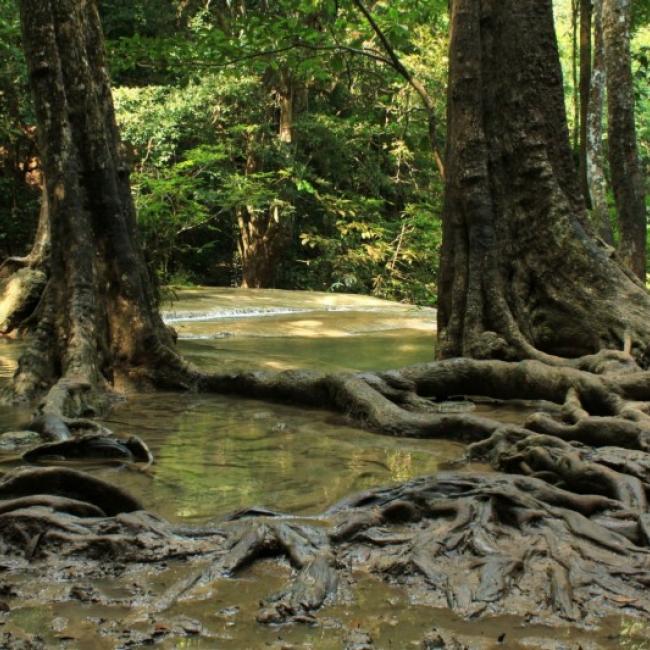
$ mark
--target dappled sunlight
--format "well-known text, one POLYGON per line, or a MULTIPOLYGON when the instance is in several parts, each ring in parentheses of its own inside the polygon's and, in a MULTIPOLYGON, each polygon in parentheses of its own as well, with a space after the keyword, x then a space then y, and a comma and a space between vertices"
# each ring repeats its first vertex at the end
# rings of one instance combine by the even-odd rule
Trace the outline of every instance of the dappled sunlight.
POLYGON ((0 20, 0 251, 0 420, 0 650, 28 647, 231 649, 586 648, 650 650, 650 304, 643 168, 648 159, 650 10, 646 1, 528 0, 444 2, 149 0, 91 2, 4 0, 0 20))
POLYGON ((263 363, 264 367, 269 369, 281 371, 295 369, 295 364, 288 362, 279 361, 273 360, 268 360, 263 363))
POLYGON ((436 313, 434 309, 416 307, 359 295, 277 290, 254 290, 214 288, 195 288, 179 291, 175 303, 163 305, 163 316, 178 332, 181 339, 197 340, 220 339, 243 336, 252 337, 266 337, 289 336, 311 337, 315 336, 340 337, 379 332, 407 329, 434 334, 436 313))
MULTIPOLYGON (((372 304, 379 302, 383 307, 356 311, 316 311, 306 314, 304 309, 314 297, 311 293, 270 290, 229 290, 197 288, 182 293, 183 299, 176 303, 179 312, 189 312, 201 302, 204 312, 195 312, 195 320, 174 322, 173 326, 179 334, 179 348, 184 355, 206 370, 255 369, 285 370, 307 368, 326 370, 380 370, 434 360, 435 310, 414 308, 396 303, 371 299, 372 304), (218 313, 225 308, 233 307, 236 296, 247 296, 238 309, 257 309, 258 316, 245 315, 236 317, 204 319, 202 315, 218 313), (258 301, 263 302, 268 309, 285 309, 283 313, 260 313, 258 301), (288 306, 298 311, 288 311, 288 306)), ((320 299, 350 305, 357 301, 363 306, 368 302, 361 296, 323 294, 320 299)))
POLYGON ((7 379, 13 376, 17 366, 20 355, 24 349, 24 342, 16 340, 4 338, 0 338, 0 379, 7 379))
POLYGON ((281 306, 305 309, 342 308, 348 307, 359 308, 387 308, 408 311, 414 307, 365 295, 292 290, 266 289, 247 289, 223 287, 185 287, 176 289, 172 287, 167 293, 168 297, 162 306, 164 312, 183 312, 213 309, 217 304, 225 308, 269 308, 281 306))

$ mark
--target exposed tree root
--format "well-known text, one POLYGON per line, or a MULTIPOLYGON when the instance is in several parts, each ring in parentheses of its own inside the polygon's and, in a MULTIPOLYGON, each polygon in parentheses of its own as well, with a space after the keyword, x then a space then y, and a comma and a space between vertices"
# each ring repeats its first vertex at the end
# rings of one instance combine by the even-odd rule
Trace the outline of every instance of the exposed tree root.
POLYGON ((40 270, 27 267, 18 270, 0 284, 0 334, 5 335, 10 333, 22 324, 33 312, 41 296, 47 280, 46 274, 40 270))
MULTIPOLYGON (((650 616, 650 519, 647 496, 650 491, 650 457, 647 452, 646 373, 610 371, 600 375, 578 369, 550 367, 535 361, 518 363, 454 360, 381 374, 337 375, 303 372, 226 375, 187 375, 188 385, 335 409, 380 432, 395 435, 442 436, 474 441, 468 455, 488 460, 496 469, 510 473, 487 475, 441 474, 384 490, 375 490, 346 500, 321 517, 325 525, 311 525, 262 510, 245 512, 211 530, 175 529, 151 514, 133 511, 140 506, 102 484, 63 470, 39 470, 40 474, 25 472, 6 478, 0 487, 0 538, 4 555, 20 554, 33 565, 42 559, 42 571, 55 570, 57 557, 81 561, 160 562, 179 556, 208 559, 208 565, 151 599, 145 608, 152 616, 218 579, 235 576, 250 563, 267 558, 287 559, 293 575, 286 589, 262 602, 257 620, 264 623, 310 622, 322 606, 338 597, 339 585, 353 583, 356 572, 367 571, 404 586, 414 599, 470 617, 507 613, 549 622, 571 621, 588 624, 607 614, 628 613, 650 616), (468 413, 449 398, 477 394, 499 399, 510 397, 558 405, 518 427, 468 413)), ((76 440, 46 446, 52 449, 79 448, 76 440)), ((102 436, 79 439, 102 444, 102 436)))
MULTIPOLYGON (((261 557, 286 558, 294 571, 291 585, 261 608, 260 620, 273 623, 308 619, 361 569, 404 583, 413 597, 470 616, 492 613, 522 614, 545 620, 591 621, 610 612, 650 612, 649 512, 650 376, 634 360, 649 365, 650 297, 588 236, 566 139, 560 65, 546 54, 554 42, 551 2, 454 3, 450 79, 450 148, 439 308, 440 354, 535 361, 508 362, 455 359, 390 372, 334 375, 315 372, 205 374, 186 364, 174 349, 172 333, 163 325, 136 237, 136 223, 127 166, 121 156, 97 9, 95 3, 21 1, 24 42, 46 180, 39 236, 23 275, 47 259, 48 278, 32 317, 33 342, 21 359, 13 384, 15 398, 41 401, 32 427, 61 453, 134 453, 128 446, 102 442, 109 433, 91 420, 107 405, 107 391, 138 383, 168 388, 218 392, 332 409, 375 431, 393 436, 442 437, 475 443, 471 450, 505 473, 489 475, 443 474, 355 497, 325 515, 326 526, 304 524, 267 513, 250 513, 210 531, 177 530, 146 512, 129 495, 83 474, 57 469, 15 473, 0 482, 0 551, 39 565, 45 575, 61 561, 161 562, 174 557, 200 556, 209 566, 151 603, 157 612, 219 576, 231 576, 261 557), (471 396, 550 403, 517 428, 467 411, 464 405, 471 396)), ((23 316, 13 307, 2 314, 4 332, 23 316)), ((32 457, 42 461, 52 446, 32 457)))
POLYGON ((52 460, 74 460, 78 459, 93 460, 117 460, 127 462, 140 462, 151 464, 154 460, 146 444, 138 436, 132 436, 125 441, 99 434, 86 434, 71 440, 40 445, 24 453, 22 458, 29 463, 46 463, 52 460))
POLYGON ((69 498, 89 503, 99 508, 108 516, 125 512, 134 512, 142 509, 141 503, 123 490, 91 476, 91 475, 67 468, 46 468, 42 469, 21 469, 5 476, 0 482, 0 498, 5 499, 27 497, 37 494, 69 498))
MULTIPOLYGON (((245 516, 225 522, 213 531, 185 529, 182 534, 157 517, 141 511, 127 512, 116 506, 112 487, 101 483, 100 498, 86 500, 67 496, 70 477, 58 470, 48 470, 39 486, 42 469, 8 478, 1 484, 3 495, 13 495, 0 503, 0 542, 4 555, 23 557, 46 575, 57 570, 59 560, 104 564, 112 562, 160 562, 179 557, 210 558, 208 566, 144 605, 152 614, 166 609, 180 598, 189 598, 194 587, 232 576, 259 559, 286 558, 294 571, 288 588, 262 602, 257 620, 264 623, 309 622, 322 605, 336 598, 339 582, 353 583, 358 571, 370 572, 403 586, 412 597, 435 606, 448 607, 465 617, 507 612, 549 622, 569 621, 590 624, 603 615, 625 613, 650 615, 650 541, 647 535, 647 515, 605 496, 568 492, 538 479, 504 474, 471 475, 444 473, 391 488, 372 490, 345 500, 320 517, 318 526, 279 515, 245 516), (50 490, 50 495, 15 495, 28 479, 31 486, 50 490), (109 511, 105 499, 109 498, 114 507, 109 511)), ((78 486, 90 483, 98 490, 96 479, 74 473, 78 486)))
MULTIPOLYGON (((20 502, 27 494, 7 493, 14 501, 0 510, 5 552, 28 548, 32 559, 58 553, 88 557, 108 557, 151 562, 181 555, 208 559, 208 565, 151 600, 147 611, 155 615, 219 578, 231 577, 260 558, 286 559, 292 570, 291 584, 262 604, 257 620, 267 623, 313 620, 314 612, 337 596, 341 584, 353 582, 355 572, 368 571, 404 585, 414 599, 451 609, 466 617, 502 613, 522 615, 546 621, 578 621, 589 624, 604 615, 622 612, 650 615, 650 514, 647 507, 650 490, 650 381, 628 353, 609 351, 579 359, 566 368, 535 361, 509 362, 454 359, 381 373, 333 374, 306 371, 205 374, 186 364, 168 347, 157 350, 159 363, 143 369, 135 378, 178 388, 220 392, 336 410, 368 428, 387 435, 448 438, 470 442, 469 457, 488 460, 501 475, 443 474, 352 498, 324 515, 327 527, 310 525, 262 510, 247 512, 208 531, 176 530, 146 514, 123 515, 77 492, 40 490, 33 504, 20 502), (522 400, 541 409, 519 425, 508 425, 470 411, 468 402, 474 395, 495 400, 522 400), (100 509, 107 517, 83 510, 78 501, 100 509)), ((124 453, 98 434, 75 435, 93 428, 86 406, 96 393, 92 382, 65 378, 54 385, 40 406, 41 430, 52 438, 75 438, 48 446, 81 454, 85 443, 124 453)), ((35 453, 46 461, 48 447, 35 453)))

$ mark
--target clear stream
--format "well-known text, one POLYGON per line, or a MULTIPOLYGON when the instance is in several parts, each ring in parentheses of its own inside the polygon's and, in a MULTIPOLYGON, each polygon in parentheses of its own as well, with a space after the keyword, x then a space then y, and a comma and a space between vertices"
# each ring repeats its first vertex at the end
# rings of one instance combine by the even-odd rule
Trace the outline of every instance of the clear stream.
MULTIPOLYGON (((156 459, 151 476, 115 467, 81 465, 104 478, 122 485, 140 497, 147 508, 173 521, 204 523, 246 506, 257 505, 298 514, 316 514, 350 493, 430 473, 462 457, 463 446, 449 441, 397 439, 360 431, 332 413, 227 397, 163 393, 130 395, 115 406, 104 422, 119 435, 137 434, 148 443, 156 459)), ((294 291, 197 288, 176 291, 173 303, 164 305, 164 319, 178 330, 180 351, 197 364, 206 368, 365 370, 381 370, 434 359, 435 311, 360 296, 294 291)), ((183 601, 165 616, 181 615, 201 622, 204 631, 193 639, 167 638, 159 648, 343 648, 346 629, 360 627, 371 634, 378 648, 418 648, 425 633, 437 625, 467 636, 476 648, 578 648, 643 648, 649 631, 636 621, 608 620, 600 630, 589 632, 526 626, 516 619, 496 619, 465 624, 447 612, 408 602, 400 591, 363 575, 350 600, 326 609, 321 627, 266 628, 253 623, 258 600, 281 587, 287 570, 265 562, 252 568, 240 581, 220 581, 206 598, 183 601), (495 641, 505 631, 506 644, 495 641)), ((62 647, 111 648, 119 646, 115 637, 98 635, 93 619, 123 619, 125 610, 68 602, 42 607, 37 602, 15 603, 1 629, 39 633, 55 648, 65 636, 73 638, 62 647)), ((5 340, 0 342, 0 377, 6 382, 13 372, 22 344, 5 340)), ((21 428, 28 421, 29 413, 3 406, 0 410, 1 430, 21 428)), ((163 576, 144 576, 145 582, 162 587, 182 575, 183 567, 172 567, 163 576)), ((0 459, 7 470, 19 462, 9 453, 0 459)), ((501 413, 502 419, 519 420, 523 413, 511 411, 501 413)), ((122 587, 117 583, 104 588, 119 591, 122 587)))

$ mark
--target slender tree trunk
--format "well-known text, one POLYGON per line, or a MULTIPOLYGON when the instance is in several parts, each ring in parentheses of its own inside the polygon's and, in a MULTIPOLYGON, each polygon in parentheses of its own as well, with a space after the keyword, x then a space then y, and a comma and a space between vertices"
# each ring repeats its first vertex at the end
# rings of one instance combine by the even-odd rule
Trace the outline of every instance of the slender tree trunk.
MULTIPOLYGON (((239 230, 238 249, 242 266, 242 288, 267 288, 275 286, 278 265, 282 258, 282 252, 290 240, 291 220, 287 215, 283 215, 281 205, 275 204, 262 211, 247 207, 239 210, 237 216, 239 230)), ((272 73, 272 80, 268 82, 276 98, 277 114, 277 139, 285 156, 291 156, 291 145, 294 141, 294 130, 295 112, 297 107, 294 84, 290 70, 282 69, 278 74, 272 73)), ((254 142, 250 140, 245 173, 250 174, 258 170, 258 162, 254 150, 254 142)))
POLYGON ((607 199, 607 183, 604 170, 605 166, 603 147, 603 109, 606 90, 606 76, 602 24, 602 14, 603 0, 595 0, 593 8, 594 40, 594 53, 591 77, 587 121, 586 166, 589 194, 592 206, 592 222, 596 231, 609 246, 614 246, 614 238, 607 199))
POLYGON ((439 150, 437 128, 437 120, 435 112, 435 102, 424 86, 403 64, 389 40, 373 16, 371 12, 365 5, 362 0, 353 0, 354 4, 362 13, 377 36, 388 57, 387 61, 405 80, 413 88, 420 98, 427 114, 430 145, 436 166, 442 179, 445 180, 445 168, 439 150))
POLYGON ((582 191, 588 208, 592 206, 589 188, 587 169, 588 125, 592 56, 591 36, 592 28, 592 0, 580 0, 580 132, 579 155, 579 174, 582 191))
POLYGON ((294 117, 294 86, 290 71, 282 70, 278 87, 277 92, 279 108, 279 123, 278 136, 281 143, 288 144, 293 143, 294 117))
POLYGON ((571 60, 573 95, 573 127, 572 136, 573 148, 576 153, 579 149, 580 121, 580 96, 579 73, 579 37, 580 11, 582 0, 571 0, 571 30, 572 53, 571 60))
POLYGON ((646 267, 646 219, 643 180, 636 144, 634 88, 631 65, 630 39, 631 23, 631 0, 603 0, 603 27, 608 99, 608 143, 611 177, 617 209, 620 231, 619 252, 622 259, 639 278, 645 281, 646 267))
POLYGON ((558 357, 572 357, 606 348, 623 348, 627 331, 633 338, 638 353, 645 354, 650 337, 650 323, 644 315, 650 307, 648 293, 591 238, 583 225, 588 221, 572 158, 564 107, 563 85, 552 17, 552 0, 504 0, 480 5, 474 0, 455 0, 452 20, 448 114, 447 182, 439 290, 439 353, 442 357, 461 356, 514 358, 531 357, 562 364, 558 357))

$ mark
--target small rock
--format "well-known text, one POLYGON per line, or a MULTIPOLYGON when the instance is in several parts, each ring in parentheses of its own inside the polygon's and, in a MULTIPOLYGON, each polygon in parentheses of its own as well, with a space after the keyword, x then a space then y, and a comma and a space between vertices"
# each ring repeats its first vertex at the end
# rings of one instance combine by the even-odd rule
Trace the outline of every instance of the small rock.
POLYGON ((41 442, 41 437, 37 432, 26 430, 20 431, 8 431, 0 434, 0 452, 10 452, 22 447, 37 444, 41 442))
POLYGON ((439 632, 438 630, 434 629, 431 633, 427 634, 423 640, 422 645, 422 650, 469 650, 469 646, 462 643, 454 636, 445 632, 439 632))
POLYGON ((232 617, 236 616, 239 612, 240 611, 239 607, 235 606, 231 606, 233 607, 227 607, 222 609, 217 612, 218 615, 224 617, 232 617))
POLYGON ((75 585, 71 588, 69 593, 71 598, 84 602, 89 602, 96 603, 101 601, 101 596, 97 590, 90 586, 75 585))
POLYGON ((171 630, 171 628, 167 625, 160 623, 156 623, 154 626, 154 633, 153 631, 154 636, 163 636, 168 634, 171 630))
POLYGON ((52 630, 56 632, 63 632, 66 628, 68 624, 67 619, 61 617, 57 617, 52 619, 51 626, 52 630))
POLYGON ((198 621, 185 616, 181 616, 173 620, 175 633, 184 634, 193 636, 201 634, 203 628, 202 624, 198 621))
POLYGON ((344 650, 374 650, 375 647, 372 639, 370 635, 362 630, 352 630, 347 636, 345 640, 344 650))

